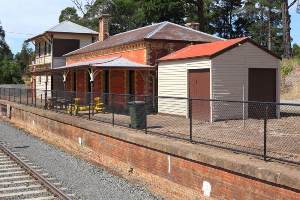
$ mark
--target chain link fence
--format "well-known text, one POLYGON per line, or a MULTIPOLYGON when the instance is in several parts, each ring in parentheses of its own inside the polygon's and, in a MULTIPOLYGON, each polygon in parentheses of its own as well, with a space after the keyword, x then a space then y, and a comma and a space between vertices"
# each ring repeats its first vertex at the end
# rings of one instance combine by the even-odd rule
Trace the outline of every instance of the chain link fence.
POLYGON ((261 102, 235 101, 199 99, 193 99, 173 97, 157 97, 140 95, 118 94, 88 93, 71 92, 67 91, 41 90, 35 90, 23 88, 4 88, 0 87, 0 98, 6 100, 22 104, 80 117, 92 120, 130 128, 138 129, 141 133, 158 135, 163 137, 167 137, 229 150, 259 156, 265 160, 274 159, 296 164, 300 164, 300 104, 261 102))

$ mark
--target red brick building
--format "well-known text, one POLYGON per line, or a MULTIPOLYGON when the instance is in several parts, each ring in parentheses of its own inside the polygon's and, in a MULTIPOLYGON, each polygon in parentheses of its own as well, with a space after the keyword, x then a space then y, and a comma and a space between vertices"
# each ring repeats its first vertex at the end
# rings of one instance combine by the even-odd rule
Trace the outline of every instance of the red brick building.
POLYGON ((220 40, 221 39, 193 29, 168 22, 159 23, 129 31, 111 36, 109 36, 108 30, 109 26, 108 21, 108 17, 104 15, 99 19, 99 41, 79 49, 66 54, 66 65, 58 70, 64 71, 66 84, 66 90, 71 91, 76 91, 77 93, 86 92, 90 92, 92 88, 93 92, 102 93, 126 94, 141 95, 152 95, 156 94, 157 65, 157 59, 193 43, 206 43, 220 40), (93 88, 91 87, 90 81, 93 81, 93 88))

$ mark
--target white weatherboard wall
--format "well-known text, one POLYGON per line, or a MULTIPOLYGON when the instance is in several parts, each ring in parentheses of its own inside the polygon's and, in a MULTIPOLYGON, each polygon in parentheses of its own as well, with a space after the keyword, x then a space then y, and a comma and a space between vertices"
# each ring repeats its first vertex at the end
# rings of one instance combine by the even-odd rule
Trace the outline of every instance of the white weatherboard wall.
MULTIPOLYGON (((46 83, 45 85, 46 80, 46 76, 44 75, 40 76, 36 76, 36 96, 39 100, 41 98, 41 94, 43 99, 45 98, 46 83)), ((48 76, 47 90, 49 90, 53 89, 51 87, 51 76, 48 76)), ((51 92, 49 91, 47 93, 47 97, 51 97, 51 92)))
MULTIPOLYGON (((244 92, 244 100, 248 101, 248 72, 249 68, 272 68, 277 69, 277 102, 280 102, 280 60, 249 42, 246 43, 227 51, 211 59, 203 58, 188 59, 175 61, 160 62, 158 68, 158 96, 163 97, 179 97, 188 98, 188 69, 210 69, 211 99, 242 101, 244 92)), ((211 121, 226 119, 240 119, 248 116, 248 104, 237 103, 213 102, 211 104, 211 121)), ((185 99, 163 98, 158 98, 158 112, 162 113, 180 115, 188 117, 188 101, 185 99)))
MULTIPOLYGON (((212 99, 234 100, 239 101, 243 100, 243 84, 244 86, 244 92, 245 100, 248 101, 248 72, 249 68, 273 68, 277 69, 277 102, 279 102, 280 88, 280 74, 279 65, 280 60, 249 42, 247 42, 222 54, 212 59, 212 67, 211 71, 212 81, 212 99)), ((219 103, 214 102, 212 106, 212 120, 243 118, 243 109, 244 111, 244 117, 247 118, 248 114, 248 105, 244 103, 244 110, 242 103, 219 103)))
POLYGON ((188 99, 164 98, 161 97, 169 97, 188 98, 188 69, 207 69, 211 67, 211 60, 207 59, 190 59, 188 60, 184 60, 163 62, 159 63, 158 70, 158 96, 162 98, 158 98, 158 112, 168 114, 181 115, 187 117, 189 113, 188 108, 188 99))

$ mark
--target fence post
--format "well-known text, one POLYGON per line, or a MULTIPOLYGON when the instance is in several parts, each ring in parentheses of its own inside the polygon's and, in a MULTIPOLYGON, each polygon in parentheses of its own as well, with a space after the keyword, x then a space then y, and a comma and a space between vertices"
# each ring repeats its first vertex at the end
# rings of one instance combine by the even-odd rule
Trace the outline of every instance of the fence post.
POLYGON ((17 88, 13 88, 13 101, 15 102, 16 101, 15 90, 17 88))
POLYGON ((11 100, 10 93, 10 88, 8 88, 8 96, 9 102, 11 100))
POLYGON ((113 93, 111 97, 111 101, 112 115, 112 125, 114 126, 115 125, 115 121, 114 108, 114 97, 113 93))
POLYGON ((57 90, 53 91, 55 92, 55 98, 56 99, 52 100, 53 108, 57 113, 58 111, 58 91, 57 90))
POLYGON ((265 112, 264 123, 264 161, 267 161, 267 128, 268 112, 268 104, 266 104, 265 112))
POLYGON ((43 105, 43 101, 42 103, 43 99, 42 98, 43 94, 39 94, 41 95, 40 103, 41 101, 41 107, 43 105))
POLYGON ((148 114, 147 107, 148 107, 147 102, 147 97, 146 95, 144 100, 145 102, 145 133, 146 135, 148 130, 147 129, 147 118, 148 114))
POLYGON ((32 105, 34 105, 35 108, 36 106, 36 90, 31 89, 31 91, 32 99, 31 97, 32 105), (33 97, 33 95, 34 95, 34 96, 33 97), (34 102, 34 103, 33 104, 33 102, 34 102))
POLYGON ((46 110, 47 108, 47 103, 48 105, 47 98, 47 92, 48 92, 46 88, 44 96, 45 100, 45 105, 44 106, 46 110))
POLYGON ((22 90, 23 89, 19 88, 19 97, 20 95, 19 99, 21 105, 22 103, 22 90))
POLYGON ((88 117, 89 115, 88 119, 90 120, 91 110, 90 111, 91 105, 91 103, 89 103, 89 113, 88 117))
POLYGON ((29 95, 28 94, 28 87, 26 90, 26 104, 27 106, 29 102, 28 99, 29 95))
POLYGON ((193 122, 192 115, 192 99, 189 98, 189 128, 190 142, 194 141, 193 140, 193 134, 192 136, 193 129, 193 125, 192 120, 193 122))

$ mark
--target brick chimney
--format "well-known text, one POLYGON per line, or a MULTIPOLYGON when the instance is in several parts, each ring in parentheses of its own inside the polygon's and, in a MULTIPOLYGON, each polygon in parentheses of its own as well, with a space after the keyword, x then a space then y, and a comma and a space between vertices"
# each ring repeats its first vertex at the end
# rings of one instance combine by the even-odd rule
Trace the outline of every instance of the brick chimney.
POLYGON ((108 14, 102 14, 99 19, 99 41, 103 41, 109 37, 109 22, 108 22, 110 15, 108 14))
POLYGON ((191 23, 186 23, 185 26, 192 29, 199 31, 200 25, 199 23, 195 22, 189 22, 191 23))

